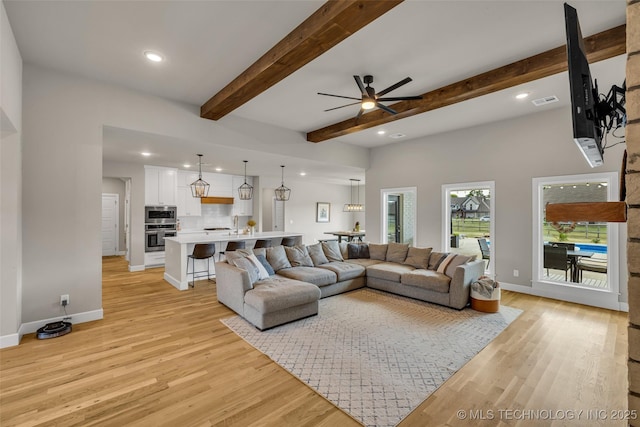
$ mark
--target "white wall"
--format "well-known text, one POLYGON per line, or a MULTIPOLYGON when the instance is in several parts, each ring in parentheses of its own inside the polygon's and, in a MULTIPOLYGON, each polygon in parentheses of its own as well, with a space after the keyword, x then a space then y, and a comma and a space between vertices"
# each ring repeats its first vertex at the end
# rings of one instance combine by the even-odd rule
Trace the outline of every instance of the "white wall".
MULTIPOLYGON (((531 287, 532 272, 532 178, 620 170, 624 144, 605 151, 605 165, 593 170, 587 165, 572 139, 571 117, 569 108, 561 108, 519 118, 493 123, 373 149, 371 155, 371 167, 366 171, 367 224, 380 224, 380 189, 385 188, 417 186, 418 192, 418 246, 440 247, 442 227, 441 186, 445 184, 485 181, 495 181, 495 193, 492 198, 496 208, 495 223, 495 265, 498 280, 531 287), (513 277, 513 269, 519 269, 519 278, 513 277)), ((625 271, 626 259, 623 245, 626 240, 626 225, 620 225, 621 248, 620 271, 625 271)), ((372 241, 380 241, 380 229, 369 226, 366 235, 372 241)), ((621 301, 626 301, 626 277, 621 277, 621 301)))
POLYGON ((22 178, 22 60, 3 3, 0 2, 0 172, 0 344, 0 348, 18 344, 22 312, 22 238, 21 234, 22 222, 22 178))
POLYGON ((59 294, 71 294, 71 303, 67 308, 71 314, 101 312, 101 177, 130 177, 132 181, 131 227, 132 239, 131 266, 143 265, 144 246, 136 243, 143 234, 143 222, 144 196, 144 178, 136 177, 136 172, 118 165, 106 165, 103 176, 102 153, 103 127, 107 126, 156 134, 207 144, 225 144, 238 148, 262 151, 320 161, 333 162, 337 159, 343 164, 357 168, 366 168, 368 164, 368 150, 337 144, 308 144, 300 133, 233 118, 218 122, 200 119, 198 106, 186 105, 102 83, 28 65, 24 68, 24 156, 30 160, 23 165, 23 240, 24 266, 22 322, 34 322, 60 315, 59 294), (47 184, 53 181, 65 191, 48 191, 47 184), (46 215, 42 215, 42 206, 47 206, 46 215))

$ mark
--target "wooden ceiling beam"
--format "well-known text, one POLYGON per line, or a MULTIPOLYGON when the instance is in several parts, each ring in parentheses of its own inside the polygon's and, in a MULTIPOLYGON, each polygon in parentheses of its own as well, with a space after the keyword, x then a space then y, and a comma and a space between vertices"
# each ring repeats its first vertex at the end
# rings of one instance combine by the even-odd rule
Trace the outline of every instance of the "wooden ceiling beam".
POLYGON ((201 118, 217 120, 244 104, 342 41, 402 2, 404 0, 331 0, 326 3, 224 88, 201 106, 201 118))
MULTIPOLYGON (((423 99, 399 102, 389 106, 399 114, 392 115, 378 109, 361 116, 358 121, 353 118, 307 133, 307 141, 316 143, 352 133, 468 100, 484 95, 556 74, 567 70, 566 46, 564 45, 547 51, 443 87, 423 94, 423 99)), ((591 36, 584 39, 589 62, 596 62, 626 53, 626 26, 622 25, 591 36)))

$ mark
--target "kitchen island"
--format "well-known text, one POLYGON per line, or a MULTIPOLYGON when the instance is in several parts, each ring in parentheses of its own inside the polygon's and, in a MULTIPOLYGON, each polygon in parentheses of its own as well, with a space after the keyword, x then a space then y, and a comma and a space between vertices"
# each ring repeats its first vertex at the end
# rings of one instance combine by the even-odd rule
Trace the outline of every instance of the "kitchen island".
MULTIPOLYGON (((164 279, 179 290, 187 290, 192 270, 192 263, 188 262, 188 257, 193 251, 194 245, 200 243, 214 243, 216 246, 216 254, 222 251, 226 248, 226 243, 230 241, 246 241, 247 248, 251 248, 257 239, 272 239, 274 246, 279 244, 282 237, 302 237, 303 233, 287 232, 261 232, 252 234, 245 234, 226 231, 202 231, 204 232, 186 234, 165 238, 165 268, 164 279)), ((195 260, 195 271, 207 270, 207 260, 195 260)), ((211 262, 211 270, 212 276, 215 274, 213 262, 211 262)))

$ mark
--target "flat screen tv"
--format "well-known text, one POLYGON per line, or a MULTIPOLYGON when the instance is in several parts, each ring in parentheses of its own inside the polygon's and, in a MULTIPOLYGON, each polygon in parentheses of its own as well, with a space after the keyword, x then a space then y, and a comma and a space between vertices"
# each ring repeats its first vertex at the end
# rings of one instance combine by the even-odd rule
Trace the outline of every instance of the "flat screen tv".
POLYGON ((564 3, 567 47, 568 70, 570 85, 570 93, 572 110, 573 136, 575 142, 591 167, 596 167, 603 164, 602 130, 598 116, 598 99, 597 84, 593 85, 576 9, 564 3))

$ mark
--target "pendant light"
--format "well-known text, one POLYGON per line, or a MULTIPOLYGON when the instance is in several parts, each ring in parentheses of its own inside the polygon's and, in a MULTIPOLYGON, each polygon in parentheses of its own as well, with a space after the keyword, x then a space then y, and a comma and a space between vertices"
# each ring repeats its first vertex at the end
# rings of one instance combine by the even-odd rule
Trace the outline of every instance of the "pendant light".
POLYGON ((244 159, 244 184, 241 185, 238 189, 239 199, 242 200, 251 200, 252 198, 253 190, 253 186, 249 185, 247 182, 247 178, 246 169, 248 161, 244 159))
POLYGON ((281 186, 275 189, 275 195, 276 201, 288 201, 290 197, 291 190, 285 186, 284 185, 284 165, 281 165, 282 171, 282 179, 281 186))
POLYGON ((344 207, 343 211, 346 212, 362 212, 364 211, 364 207, 363 205, 359 203, 359 184, 360 180, 358 179, 350 179, 351 183, 351 203, 347 204, 344 205, 344 207), (354 181, 357 182, 357 201, 358 202, 354 203, 353 198, 353 185, 354 181))
POLYGON ((202 179, 201 164, 201 159, 203 155, 201 154, 196 154, 199 158, 199 178, 190 185, 192 193, 192 197, 199 198, 207 197, 209 191, 210 185, 202 179))

